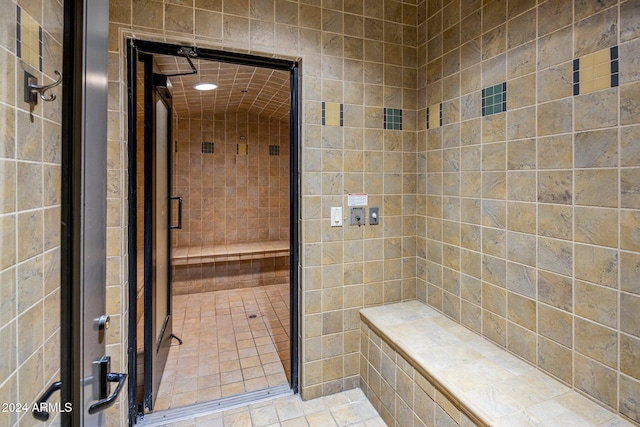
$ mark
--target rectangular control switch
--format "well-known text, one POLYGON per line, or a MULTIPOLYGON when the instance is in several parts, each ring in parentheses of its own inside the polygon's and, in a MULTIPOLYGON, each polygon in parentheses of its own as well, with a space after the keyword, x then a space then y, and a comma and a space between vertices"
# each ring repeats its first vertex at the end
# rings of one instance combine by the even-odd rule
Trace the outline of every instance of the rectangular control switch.
POLYGON ((342 207, 331 207, 331 226, 334 227, 342 226, 342 207))
POLYGON ((369 210, 369 224, 372 225, 378 225, 379 223, 379 208, 377 207, 370 207, 369 210))

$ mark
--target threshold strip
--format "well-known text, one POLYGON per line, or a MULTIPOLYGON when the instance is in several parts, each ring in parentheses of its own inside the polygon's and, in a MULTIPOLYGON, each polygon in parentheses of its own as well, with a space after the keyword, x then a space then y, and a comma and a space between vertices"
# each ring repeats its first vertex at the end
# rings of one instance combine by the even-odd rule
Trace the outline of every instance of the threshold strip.
POLYGON ((147 427, 155 427, 164 426, 168 423, 176 422, 188 419, 193 419, 202 416, 208 415, 243 406, 253 404, 294 394, 288 384, 281 385, 221 398, 206 402, 198 403, 178 408, 163 410, 146 414, 138 420, 137 425, 147 427))

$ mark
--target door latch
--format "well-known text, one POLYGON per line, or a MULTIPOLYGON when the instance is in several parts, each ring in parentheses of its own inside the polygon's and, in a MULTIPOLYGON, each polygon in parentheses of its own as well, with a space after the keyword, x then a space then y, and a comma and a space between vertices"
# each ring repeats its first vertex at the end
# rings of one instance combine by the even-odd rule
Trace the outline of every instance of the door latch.
POLYGON ((101 411, 109 407, 114 403, 124 384, 127 374, 121 373, 110 373, 110 357, 105 355, 93 362, 93 399, 98 401, 89 407, 88 412, 91 414, 101 411), (110 395, 110 382, 118 382, 113 394, 110 395))
POLYGON ((110 392, 110 385, 107 379, 107 375, 110 371, 110 357, 105 355, 100 358, 100 359, 93 362, 93 400, 101 400, 107 398, 110 392))

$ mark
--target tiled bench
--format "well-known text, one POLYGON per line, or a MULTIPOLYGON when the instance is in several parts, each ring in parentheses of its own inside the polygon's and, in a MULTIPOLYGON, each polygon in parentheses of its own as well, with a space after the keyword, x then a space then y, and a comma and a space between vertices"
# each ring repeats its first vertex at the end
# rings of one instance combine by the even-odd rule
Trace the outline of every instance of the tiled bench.
POLYGON ((188 247, 177 247, 172 249, 172 265, 178 265, 204 264, 220 262, 259 259, 274 257, 289 256, 289 241, 266 241, 262 242, 228 244, 208 245, 188 247))
POLYGON ((523 426, 603 426, 634 426, 632 424, 469 330, 419 301, 410 301, 361 310, 361 387, 389 426, 523 426))
POLYGON ((173 291, 175 295, 272 285, 285 284, 289 283, 290 258, 289 241, 265 241, 248 243, 209 245, 172 248, 172 279, 173 291))

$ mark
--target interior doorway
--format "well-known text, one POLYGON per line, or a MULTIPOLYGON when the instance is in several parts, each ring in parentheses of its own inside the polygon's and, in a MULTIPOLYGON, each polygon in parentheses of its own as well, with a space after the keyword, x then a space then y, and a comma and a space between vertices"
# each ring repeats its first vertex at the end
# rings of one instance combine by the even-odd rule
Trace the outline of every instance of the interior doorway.
POLYGON ((130 254, 130 302, 129 355, 130 376, 129 399, 132 420, 140 414, 204 403, 284 387, 297 393, 298 375, 297 339, 298 215, 298 68, 295 62, 176 45, 130 40, 128 56, 129 90, 130 254), (200 82, 218 85, 214 90, 202 91, 193 87, 200 82))

